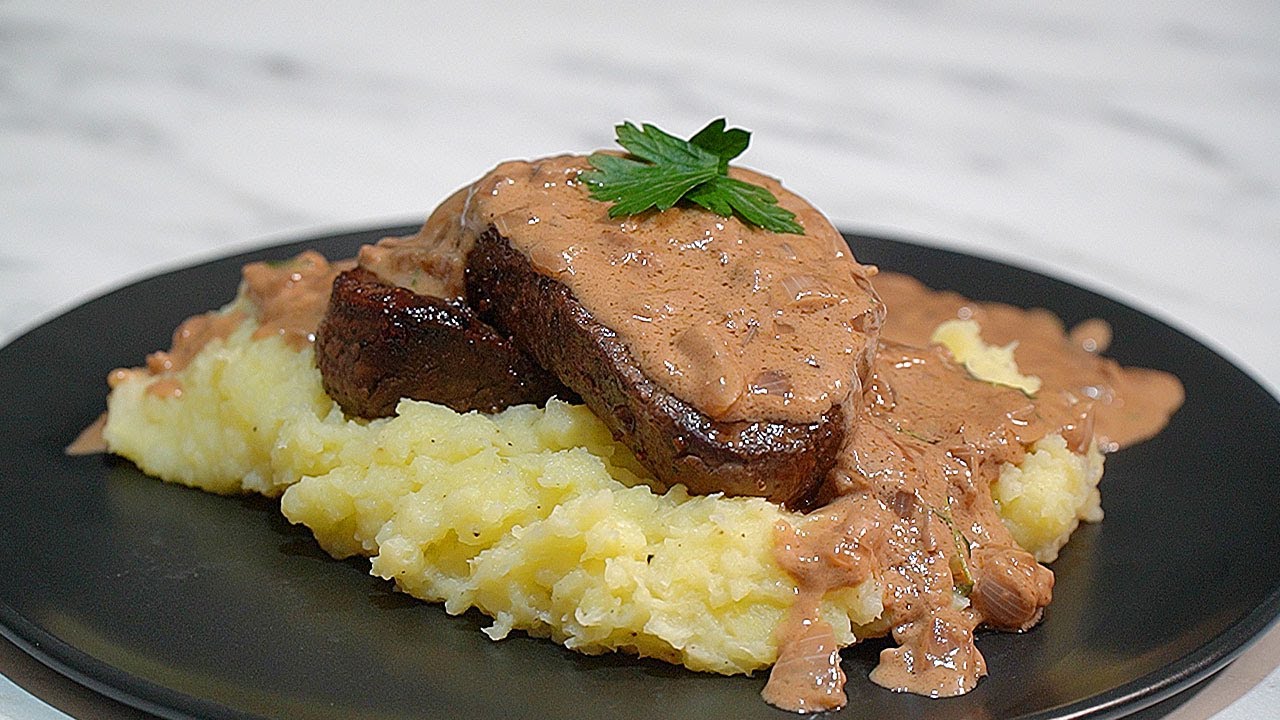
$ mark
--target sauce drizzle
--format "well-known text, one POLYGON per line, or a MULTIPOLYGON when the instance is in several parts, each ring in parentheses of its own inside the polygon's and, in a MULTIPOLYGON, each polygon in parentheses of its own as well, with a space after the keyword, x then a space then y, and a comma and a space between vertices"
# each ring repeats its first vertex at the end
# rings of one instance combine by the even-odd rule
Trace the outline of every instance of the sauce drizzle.
POLYGON ((974 632, 980 625, 1019 633, 1035 625, 1052 596, 1053 573, 1017 544, 996 510, 990 489, 1004 463, 1019 464, 1032 444, 1050 434, 1062 434, 1075 452, 1084 453, 1096 437, 1111 450, 1156 435, 1183 400, 1182 386, 1174 376, 1155 370, 1123 367, 1100 354, 1110 341, 1110 328, 1099 319, 1085 322, 1069 335, 1059 320, 1047 311, 973 302, 956 294, 934 291, 908 276, 881 272, 875 283, 888 308, 874 372, 864 394, 860 419, 802 532, 791 528, 777 532, 774 557, 798 584, 797 601, 777 632, 782 645, 763 697, 781 708, 804 712, 841 707, 845 698, 837 683, 839 655, 830 653, 817 607, 826 591, 874 577, 883 585, 884 613, 879 625, 889 630, 898 646, 885 649, 870 679, 889 689, 937 697, 968 693, 986 672, 985 661, 974 643, 974 632), (943 348, 927 346, 934 327, 952 318, 977 320, 985 342, 1001 345, 1018 340, 1015 357, 1021 371, 1039 375, 1045 383, 1035 395, 974 379, 943 348))

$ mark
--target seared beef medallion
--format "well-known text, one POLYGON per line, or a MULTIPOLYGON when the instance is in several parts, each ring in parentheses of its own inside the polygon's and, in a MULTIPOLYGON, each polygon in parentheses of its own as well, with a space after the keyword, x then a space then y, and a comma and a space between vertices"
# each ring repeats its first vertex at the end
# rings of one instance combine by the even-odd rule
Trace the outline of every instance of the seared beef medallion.
POLYGON ((552 395, 572 401, 575 395, 512 344, 510 340, 482 321, 462 300, 433 298, 382 282, 371 272, 358 268, 342 273, 335 279, 327 311, 316 334, 316 356, 326 392, 349 414, 369 418, 392 415, 400 398, 437 402, 457 411, 496 412, 510 405, 526 403, 542 404, 552 395))
POLYGON ((630 350, 612 330, 602 325, 565 285, 539 272, 492 227, 480 235, 469 256, 466 271, 467 299, 479 312, 581 396, 588 406, 636 453, 638 459, 664 484, 682 483, 694 494, 754 495, 785 503, 799 503, 813 491, 828 469, 832 468, 845 436, 846 421, 843 405, 834 405, 814 423, 798 423, 764 420, 716 421, 658 385, 638 367, 630 350))

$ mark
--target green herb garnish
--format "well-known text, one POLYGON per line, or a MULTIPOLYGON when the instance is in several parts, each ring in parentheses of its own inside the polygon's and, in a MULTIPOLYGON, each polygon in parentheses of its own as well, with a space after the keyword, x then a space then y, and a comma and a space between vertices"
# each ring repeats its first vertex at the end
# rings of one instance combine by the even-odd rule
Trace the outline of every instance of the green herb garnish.
POLYGON ((794 213, 778 205, 778 200, 769 190, 728 176, 729 161, 741 154, 748 147, 750 132, 739 128, 726 128, 726 121, 722 118, 712 122, 688 140, 677 138, 648 123, 638 128, 628 121, 616 127, 616 141, 631 154, 628 158, 599 152, 592 154, 588 160, 595 170, 581 173, 580 178, 589 185, 592 199, 615 203, 609 209, 610 217, 633 215, 654 208, 664 212, 683 200, 725 217, 736 215, 743 221, 777 233, 805 234, 803 227, 796 222, 794 213))

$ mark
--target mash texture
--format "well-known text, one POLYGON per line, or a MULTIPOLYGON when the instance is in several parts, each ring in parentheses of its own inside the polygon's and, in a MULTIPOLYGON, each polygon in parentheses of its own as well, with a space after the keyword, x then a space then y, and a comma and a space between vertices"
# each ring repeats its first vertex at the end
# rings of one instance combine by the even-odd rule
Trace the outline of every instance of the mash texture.
MULTIPOLYGON (((523 405, 492 416, 458 413, 434 404, 403 400, 396 417, 372 421, 348 420, 323 392, 310 349, 295 353, 276 337, 253 341, 250 320, 226 340, 211 342, 188 367, 172 376, 182 384, 179 397, 162 397, 146 392, 154 378, 136 371, 111 392, 105 437, 111 450, 161 479, 220 493, 255 492, 281 497, 281 509, 292 522, 306 525, 331 555, 368 555, 374 575, 393 580, 404 591, 458 614, 474 606, 495 620, 485 632, 497 640, 513 629, 549 637, 586 654, 620 650, 721 673, 749 672, 772 665, 778 655, 774 630, 795 596, 795 584, 772 560, 772 535, 779 520, 804 525, 804 518, 758 498, 692 497, 679 486, 661 495, 646 485, 646 473, 587 408, 553 401, 544 409, 523 405)), ((1077 456, 1049 437, 1018 467, 1007 467, 994 491, 1002 513, 1020 542, 1039 557, 1053 556, 1080 519, 1096 519, 1100 456, 1077 456)), ((842 645, 852 643, 882 613, 880 585, 872 580, 826 594, 822 610, 842 645)))
POLYGON ((931 341, 945 346, 957 362, 961 363, 972 376, 991 383, 1016 388, 1029 395, 1036 394, 1042 383, 1039 377, 1024 375, 1019 372, 1014 357, 1017 341, 1004 346, 990 345, 981 339, 979 325, 976 321, 952 319, 942 323, 932 332, 931 341))
POLYGON ((1071 452, 1061 435, 1053 435, 1038 441, 1019 465, 1003 465, 998 479, 992 486, 992 495, 1002 519, 1018 543, 1033 554, 1042 563, 1052 562, 1081 521, 1098 522, 1103 516, 1098 485, 1103 470, 1103 458, 1095 443, 1091 443, 1087 454, 1082 456, 1071 452))

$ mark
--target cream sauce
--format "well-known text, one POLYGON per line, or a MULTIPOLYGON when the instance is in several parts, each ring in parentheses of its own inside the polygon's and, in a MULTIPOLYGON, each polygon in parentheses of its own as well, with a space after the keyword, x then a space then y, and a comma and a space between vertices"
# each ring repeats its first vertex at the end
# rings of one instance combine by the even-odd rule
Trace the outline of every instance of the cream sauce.
MULTIPOLYGON (((145 370, 137 368, 117 369, 108 376, 108 384, 113 389, 125 379, 142 372, 153 377, 177 372, 187 367, 197 354, 210 342, 217 339, 225 339, 242 323, 246 316, 243 312, 236 310, 227 313, 211 312, 193 316, 182 322, 173 334, 170 350, 166 351, 157 351, 147 356, 145 370)), ((181 383, 174 378, 167 378, 169 382, 153 381, 146 392, 161 397, 175 397, 181 394, 181 383)))
POLYGON ((925 345, 932 330, 940 321, 958 317, 978 321, 985 341, 998 345, 1018 341, 1014 356, 1022 372, 1040 377, 1045 383, 1038 395, 1058 394, 1068 404, 1093 406, 1095 432, 1101 448, 1110 451, 1146 440, 1158 433, 1183 401, 1185 392, 1179 380, 1169 373, 1141 368, 1123 368, 1115 361, 1100 354, 1110 345, 1111 330, 1103 320, 1093 319, 1081 323, 1068 334, 1059 318, 1044 309, 1023 309, 1004 304, 974 302, 955 293, 931 290, 910 276, 884 272, 876 278, 876 287, 890 311, 881 336, 887 339, 915 345, 925 345))
POLYGON ((891 690, 912 692, 933 697, 951 697, 970 692, 987 672, 985 660, 972 641, 976 618, 974 614, 951 608, 940 608, 930 614, 894 627, 892 635, 899 646, 882 650, 879 663, 870 676, 873 682, 891 690))
MULTIPOLYGON (((259 326, 254 332, 255 339, 279 335, 292 349, 300 350, 315 340, 315 332, 326 309, 333 281, 339 272, 355 265, 354 260, 329 263, 320 253, 308 250, 286 261, 249 263, 242 268, 242 291, 259 326)), ((241 309, 201 313, 183 321, 173 333, 170 350, 148 354, 145 367, 114 369, 108 376, 108 386, 114 388, 129 378, 151 377, 146 393, 155 397, 176 398, 183 394, 182 382, 172 374, 187 367, 199 352, 212 341, 227 339, 249 316, 241 309)))
POLYGON ((810 638, 823 630, 815 608, 826 591, 876 576, 884 587, 884 623, 899 646, 885 649, 870 679, 888 688, 937 697, 968 693, 986 672, 985 662, 972 639, 979 625, 1023 632, 1035 624, 1052 597, 1053 573, 1018 546, 998 515, 989 490, 1003 463, 1020 463, 1030 445, 1050 433, 1060 433, 1082 453, 1099 432, 1102 442, 1125 445, 1157 434, 1183 400, 1182 387, 1175 377, 1159 371, 1123 367, 1099 354, 1110 342, 1110 329, 1102 320, 1087 321, 1068 336, 1059 320, 1046 311, 972 302, 952 293, 932 291, 910 277, 881 272, 875 284, 889 309, 872 378, 866 389, 860 420, 817 502, 821 507, 802 544, 783 531, 774 542, 777 561, 798 583, 797 603, 778 631, 782 647, 765 692, 766 700, 785 709, 806 711, 820 701, 824 710, 842 705, 843 692, 831 686, 840 660, 810 638), (1022 371, 1039 375, 1045 384, 1035 396, 974 379, 940 347, 925 347, 935 326, 949 318, 977 319, 988 343, 1019 342, 1014 355, 1022 371))
POLYGON ((374 245, 362 246, 358 254, 358 264, 391 285, 403 287, 421 295, 446 299, 465 296, 464 273, 466 257, 476 238, 464 225, 464 216, 473 188, 469 186, 456 191, 434 210, 418 233, 410 236, 384 238, 374 245))
POLYGON ((820 615, 820 603, 826 591, 857 585, 871 576, 875 562, 864 539, 867 527, 849 521, 850 505, 833 505, 818 511, 800 528, 781 520, 775 528, 774 560, 797 581, 798 594, 778 630, 780 654, 761 696, 772 705, 795 712, 815 712, 838 709, 848 700, 844 693, 845 675, 840 665, 839 648, 830 625, 820 615))
POLYGON ((354 261, 347 260, 329 263, 324 256, 314 250, 308 250, 289 260, 277 263, 250 263, 242 269, 244 294, 254 306, 256 319, 259 325, 252 336, 256 339, 277 335, 297 351, 314 342, 316 331, 326 310, 334 279, 341 271, 355 267, 354 261))
POLYGON ((731 176, 769 188, 805 229, 805 235, 779 235, 698 208, 610 219, 607 204, 593 200, 577 175, 590 168, 584 156, 563 156, 533 161, 506 162, 444 203, 415 237, 386 239, 360 255, 361 264, 388 283, 444 294, 461 294, 463 260, 479 234, 492 227, 527 257, 536 269, 564 284, 598 321, 618 334, 648 377, 712 418, 725 421, 764 419, 808 424, 860 392, 872 365, 876 334, 883 311, 869 281, 870 270, 854 261, 841 235, 817 210, 772 179, 743 169, 730 169, 731 176))
POLYGON ((64 449, 64 453, 69 456, 80 456, 107 453, 108 449, 103 433, 107 422, 107 413, 103 411, 95 421, 88 426, 68 445, 64 449))

